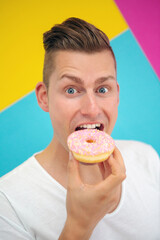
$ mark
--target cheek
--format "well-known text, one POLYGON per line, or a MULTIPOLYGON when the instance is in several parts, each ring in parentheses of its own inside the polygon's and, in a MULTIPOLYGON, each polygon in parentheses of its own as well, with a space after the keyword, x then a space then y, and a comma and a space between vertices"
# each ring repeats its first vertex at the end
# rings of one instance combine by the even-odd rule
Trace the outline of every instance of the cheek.
POLYGON ((105 109, 106 114, 110 123, 110 125, 112 125, 111 127, 113 128, 117 119, 118 113, 118 103, 117 98, 110 98, 112 99, 108 99, 107 103, 104 105, 106 106, 105 109))
POLYGON ((118 109, 118 99, 116 98, 112 98, 108 99, 108 100, 106 104, 106 108, 111 115, 113 115, 117 113, 118 109))
POLYGON ((115 123, 117 119, 118 113, 118 106, 117 102, 113 102, 112 108, 110 109, 113 122, 115 122, 112 124, 116 124, 115 123))
POLYGON ((51 101, 52 103, 51 105, 50 103, 49 109, 50 115, 52 122, 53 127, 58 127, 65 128, 67 124, 67 127, 70 121, 71 121, 72 117, 74 114, 76 107, 74 103, 74 101, 69 101, 65 99, 56 97, 51 101))

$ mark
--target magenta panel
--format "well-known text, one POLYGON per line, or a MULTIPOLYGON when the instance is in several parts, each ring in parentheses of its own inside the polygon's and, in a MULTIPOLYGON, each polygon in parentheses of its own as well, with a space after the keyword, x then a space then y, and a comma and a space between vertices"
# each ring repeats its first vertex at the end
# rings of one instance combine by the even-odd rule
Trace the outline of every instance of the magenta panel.
POLYGON ((115 1, 131 30, 139 43, 145 54, 155 71, 159 78, 160 78, 160 0, 130 0, 132 1, 124 0, 115 0, 115 1))

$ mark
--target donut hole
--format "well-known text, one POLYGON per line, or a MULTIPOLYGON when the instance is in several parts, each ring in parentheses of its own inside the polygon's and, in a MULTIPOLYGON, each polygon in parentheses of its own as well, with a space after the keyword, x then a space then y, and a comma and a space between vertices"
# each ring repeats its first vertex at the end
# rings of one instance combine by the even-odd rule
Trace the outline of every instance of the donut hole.
POLYGON ((94 143, 96 142, 92 139, 87 139, 86 142, 89 143, 94 143))

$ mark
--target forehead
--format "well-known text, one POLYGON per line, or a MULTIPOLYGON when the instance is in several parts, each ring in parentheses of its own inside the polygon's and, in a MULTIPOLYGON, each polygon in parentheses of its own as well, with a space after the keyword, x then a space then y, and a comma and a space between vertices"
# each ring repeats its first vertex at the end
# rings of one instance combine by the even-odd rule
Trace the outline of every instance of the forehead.
POLYGON ((52 69, 52 72, 49 78, 49 85, 58 85, 67 81, 71 79, 72 78, 67 78, 63 76, 70 76, 75 79, 80 79, 85 85, 90 86, 87 84, 92 84, 96 83, 98 79, 105 79, 111 76, 111 78, 116 80, 116 70, 115 61, 112 54, 109 50, 104 50, 104 51, 92 53, 79 52, 75 51, 59 51, 55 52, 52 56, 52 62, 54 66, 52 69))
POLYGON ((89 71, 110 71, 114 73, 116 71, 115 66, 115 61, 112 54, 109 50, 104 50, 104 51, 92 53, 79 52, 75 51, 57 51, 54 57, 54 68, 56 71, 75 70, 84 72, 89 71))

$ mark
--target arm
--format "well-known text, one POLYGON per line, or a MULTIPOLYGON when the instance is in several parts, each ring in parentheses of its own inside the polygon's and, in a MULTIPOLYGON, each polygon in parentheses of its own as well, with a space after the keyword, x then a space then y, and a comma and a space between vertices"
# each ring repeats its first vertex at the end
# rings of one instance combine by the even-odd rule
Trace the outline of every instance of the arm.
POLYGON ((73 239, 80 240, 78 239, 88 240, 97 224, 106 214, 114 211, 118 205, 120 200, 121 194, 121 185, 126 176, 125 173, 125 168, 122 157, 118 149, 116 148, 111 156, 104 162, 99 164, 102 176, 104 180, 99 183, 95 185, 89 185, 83 183, 80 177, 79 170, 79 162, 71 157, 68 165, 68 177, 67 200, 67 218, 66 223, 62 232, 58 240, 69 240, 73 239))

